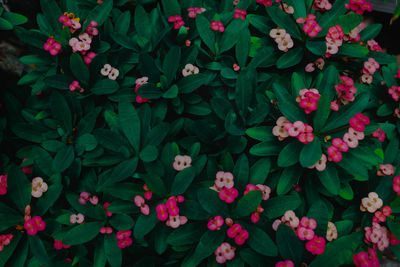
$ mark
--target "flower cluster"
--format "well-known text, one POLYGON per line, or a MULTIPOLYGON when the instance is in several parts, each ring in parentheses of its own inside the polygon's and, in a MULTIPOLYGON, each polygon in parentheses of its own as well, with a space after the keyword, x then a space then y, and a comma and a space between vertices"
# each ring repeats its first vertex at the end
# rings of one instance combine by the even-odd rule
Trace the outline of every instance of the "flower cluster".
POLYGON ((24 226, 25 229, 29 235, 36 235, 38 231, 42 231, 44 230, 46 225, 45 223, 40 216, 34 216, 34 217, 25 221, 24 226))
POLYGON ((262 4, 265 6, 269 6, 273 5, 273 4, 272 0, 257 0, 257 3, 262 4))
POLYGON ((176 157, 175 155, 175 160, 173 164, 173 168, 178 171, 181 171, 186 168, 191 167, 191 164, 192 160, 190 156, 186 155, 177 155, 176 157))
POLYGON ((79 83, 79 81, 76 81, 76 80, 72 82, 69 86, 69 90, 72 91, 76 91, 74 90, 79 89, 78 91, 81 93, 85 92, 84 91, 83 87, 82 89, 79 83))
POLYGON ((100 229, 100 233, 103 234, 111 234, 113 231, 114 230, 110 227, 103 227, 100 229))
POLYGON ((400 86, 396 86, 394 85, 390 88, 389 88, 388 92, 391 96, 393 99, 394 100, 397 102, 399 101, 400 93, 400 86))
POLYGON ((230 245, 229 243, 225 242, 224 242, 217 248, 215 252, 214 252, 216 256, 216 260, 219 264, 223 264, 224 263, 228 260, 232 260, 235 256, 235 248, 230 245))
POLYGON ((93 52, 89 52, 85 55, 84 60, 85 64, 88 66, 89 66, 94 58, 95 56, 96 58, 97 54, 93 52))
POLYGON ((352 256, 353 258, 354 264, 358 267, 362 267, 367 266, 369 267, 380 266, 378 257, 377 256, 376 252, 374 249, 368 248, 368 253, 363 251, 359 253, 352 256))
POLYGON ((398 176, 394 176, 393 179, 393 189, 397 194, 399 197, 400 193, 400 177, 398 176))
POLYGON ((371 213, 375 213, 375 211, 379 209, 383 206, 383 202, 382 199, 379 198, 378 194, 374 192, 370 192, 368 195, 368 197, 366 197, 361 200, 360 209, 362 211, 367 211, 371 213))
POLYGON ((289 210, 285 212, 285 214, 280 218, 282 219, 276 219, 273 223, 272 227, 276 232, 280 224, 285 224, 292 228, 294 231, 296 227, 297 228, 300 222, 299 218, 296 215, 292 210, 289 210))
POLYGON ((79 35, 78 38, 74 37, 69 40, 69 44, 71 47, 73 52, 80 52, 84 56, 91 47, 92 37, 87 33, 83 33, 79 35))
POLYGON ((181 225, 186 224, 188 220, 185 216, 180 216, 179 213, 179 208, 176 204, 184 202, 184 197, 182 196, 172 196, 167 200, 166 204, 161 203, 156 207, 157 217, 160 221, 166 221, 166 225, 172 228, 177 228, 181 225))
POLYGON ((365 125, 369 125, 369 118, 358 112, 355 117, 350 118, 349 122, 350 126, 349 130, 344 135, 342 139, 336 138, 332 140, 332 145, 328 147, 327 151, 328 155, 328 161, 340 162, 342 159, 342 152, 347 152, 351 148, 356 148, 359 141, 364 139, 365 135, 364 136, 365 125))
POLYGON ((283 139, 288 136, 295 137, 301 142, 305 144, 312 142, 314 139, 313 129, 311 126, 300 121, 297 121, 292 124, 285 117, 281 117, 277 120, 277 124, 278 125, 273 128, 273 133, 275 136, 282 137, 278 139, 280 140, 284 140, 283 139), (283 132, 281 127, 282 127, 283 125, 284 132, 283 132))
POLYGON ((119 71, 118 69, 113 67, 109 64, 105 64, 101 70, 101 72, 100 70, 101 75, 106 76, 110 79, 112 80, 116 80, 117 79, 119 75, 119 71))
POLYGON ((7 192, 7 176, 8 178, 7 174, 3 175, 0 175, 0 195, 5 195, 7 192))
POLYGON ((62 250, 63 248, 66 249, 71 247, 70 245, 66 245, 62 243, 62 240, 54 240, 54 248, 57 250, 62 250))
POLYGON ((49 52, 52 56, 56 56, 62 49, 60 48, 62 48, 60 43, 56 41, 53 37, 50 37, 43 46, 44 49, 49 52))
POLYGON ((87 205, 86 204, 88 200, 92 205, 97 205, 98 203, 98 197, 95 195, 91 196, 91 194, 87 192, 81 192, 79 197, 78 202, 83 205, 87 205))
POLYGON ((300 107, 304 109, 306 114, 310 114, 313 111, 317 110, 318 107, 317 104, 321 95, 320 95, 318 90, 316 89, 301 89, 299 92, 299 97, 296 98, 296 102, 298 102, 300 106, 300 107))
POLYGON ((314 230, 317 226, 317 224, 315 220, 314 219, 310 219, 306 217, 303 217, 300 221, 298 228, 297 227, 296 233, 299 239, 304 241, 305 240, 309 240, 313 239, 314 235, 314 230))
POLYGON ((24 220, 25 221, 30 220, 31 218, 31 214, 30 216, 31 210, 31 206, 29 205, 28 204, 25 208, 24 213, 25 211, 24 220))
POLYGON ((70 217, 70 223, 73 224, 80 224, 84 223, 85 218, 83 214, 81 213, 77 213, 79 214, 71 214, 70 217))
POLYGON ((225 31, 225 27, 223 26, 222 22, 217 21, 213 20, 215 21, 211 21, 210 24, 211 29, 215 31, 223 32, 225 31))
POLYGON ((312 239, 306 243, 306 249, 311 253, 314 255, 318 255, 323 254, 323 253, 325 250, 326 241, 325 240, 323 237, 319 237, 315 235, 314 235, 313 239, 312 239))
POLYGON ((213 231, 214 230, 220 230, 224 223, 224 220, 222 216, 216 216, 212 218, 208 221, 207 227, 208 229, 213 231))
MULTIPOLYGON (((137 92, 140 86, 141 86, 148 83, 148 77, 145 76, 137 79, 136 78, 135 85, 135 92, 137 92)), ((149 99, 144 98, 138 95, 136 97, 136 102, 138 103, 142 103, 149 102, 149 99)))
POLYGON ((321 11, 327 11, 331 9, 332 8, 332 4, 328 1, 330 0, 315 0, 313 6, 314 9, 321 11))
POLYGON ((372 10, 372 4, 368 2, 365 0, 350 0, 349 3, 346 3, 345 6, 347 9, 361 15, 366 11, 371 12, 372 10))
POLYGON ((132 245, 133 241, 130 237, 132 233, 132 231, 130 230, 127 230, 123 231, 118 231, 116 234, 117 240, 118 238, 118 247, 121 248, 125 248, 132 245))
POLYGON ((237 19, 239 18, 243 20, 246 19, 247 11, 245 10, 236 8, 234 11, 234 18, 237 19))
POLYGON ((368 61, 364 62, 364 66, 363 71, 362 69, 363 74, 361 77, 361 81, 364 83, 371 84, 373 80, 373 78, 372 76, 380 67, 379 63, 374 59, 373 58, 369 58, 368 61))
POLYGON ((384 251, 389 245, 390 242, 389 237, 389 233, 388 229, 384 226, 382 226, 378 223, 373 222, 372 227, 366 227, 364 228, 365 232, 365 241, 367 244, 372 243, 374 249, 379 249, 380 251, 384 251))
POLYGON ((243 229, 241 225, 237 223, 236 223, 232 225, 231 225, 227 232, 227 236, 230 238, 235 239, 235 243, 238 245, 243 245, 249 237, 249 232, 244 229, 243 229))
POLYGON ((290 14, 294 14, 294 8, 285 3, 281 3, 283 4, 279 5, 279 8, 285 12, 285 13, 290 14))
POLYGON ((191 7, 187 9, 188 13, 188 16, 191 18, 196 18, 197 13, 198 14, 201 14, 207 10, 205 8, 191 7))
POLYGON ((394 169, 393 165, 391 164, 380 164, 379 166, 379 170, 377 171, 377 175, 380 176, 389 176, 393 175, 395 170, 394 169))
POLYGON ((149 215, 150 211, 148 204, 145 204, 145 199, 142 197, 138 195, 136 195, 134 199, 135 205, 140 208, 142 214, 147 215, 149 215))
POLYGON ((278 45, 278 49, 284 52, 286 52, 295 45, 290 35, 283 29, 279 28, 274 28, 276 29, 272 29, 269 34, 271 38, 273 38, 277 44, 278 45))
POLYGON ((85 31, 85 33, 87 33, 91 36, 89 37, 97 36, 99 33, 98 29, 96 28, 98 25, 99 24, 95 21, 91 21, 87 27, 85 31))
POLYGON ((341 47, 343 43, 344 33, 342 28, 340 25, 336 25, 329 28, 328 33, 325 38, 326 42, 327 49, 325 55, 326 57, 330 57, 330 56, 338 53, 339 49, 339 47, 341 47))
POLYGON ((318 24, 316 20, 316 16, 314 14, 310 14, 305 18, 299 18, 295 21, 298 23, 303 24, 303 31, 310 37, 314 37, 318 35, 318 34, 322 29, 318 24))
POLYGON ((260 214, 264 212, 264 210, 261 205, 256 209, 256 210, 253 214, 252 212, 251 219, 252 223, 257 223, 260 219, 260 214))
POLYGON ((295 267, 294 263, 290 260, 285 260, 287 261, 281 261, 276 263, 275 267, 295 267))
POLYGON ((7 234, 3 235, 0 235, 0 252, 3 251, 4 247, 4 246, 9 245, 13 237, 13 235, 11 234, 7 234))
POLYGON ((190 75, 197 74, 199 73, 199 69, 198 67, 193 65, 194 64, 186 64, 183 70, 182 71, 182 75, 185 77, 190 75))
POLYGON ((43 194, 45 192, 47 192, 48 188, 47 182, 46 184, 41 177, 34 177, 32 181, 32 188, 31 195, 36 198, 40 198, 43 194))
POLYGON ((173 22, 174 24, 174 29, 176 29, 176 30, 181 28, 181 27, 185 25, 185 23, 182 18, 182 17, 178 15, 173 15, 175 16, 171 16, 168 18, 168 22, 173 22))
POLYGON ((334 223, 330 222, 328 222, 326 237, 326 238, 329 242, 333 240, 337 239, 338 235, 338 232, 336 227, 334 223))
POLYGON ((60 16, 58 20, 62 23, 64 27, 68 27, 71 33, 73 33, 81 28, 80 19, 81 18, 75 18, 75 15, 72 13, 64 12, 64 14, 60 16))
POLYGON ((320 70, 322 70, 325 64, 325 62, 323 58, 319 58, 313 62, 310 63, 306 65, 305 70, 307 72, 311 72, 315 71, 315 67, 316 67, 320 70))
POLYGON ((335 85, 336 92, 338 93, 338 100, 334 100, 331 104, 331 109, 335 111, 339 111, 339 105, 340 103, 344 105, 345 105, 355 100, 355 95, 357 91, 357 89, 354 85, 354 80, 351 78, 347 76, 340 76, 339 78, 342 82, 339 84, 335 85), (339 100, 340 102, 337 101, 339 100))
POLYGON ((382 47, 378 44, 378 42, 372 39, 370 40, 368 40, 367 43, 368 49, 371 51, 383 52, 383 51, 382 47))
POLYGON ((372 133, 371 132, 371 136, 377 139, 381 142, 385 142, 384 141, 386 137, 386 134, 385 133, 381 127, 380 126, 377 130, 372 133))
POLYGON ((254 190, 258 190, 262 192, 263 196, 263 198, 262 198, 264 201, 269 199, 271 191, 271 188, 269 186, 260 184, 255 185, 251 184, 249 184, 246 186, 246 190, 244 191, 244 195, 245 195, 249 192, 254 190))
POLYGON ((373 222, 379 223, 381 222, 385 222, 387 217, 389 217, 392 213, 392 209, 388 206, 384 206, 381 211, 376 211, 374 216, 373 218, 373 222))
MULTIPOLYGON (((319 160, 313 165, 307 168, 311 169, 315 168, 317 170, 321 172, 325 170, 326 166, 327 158, 325 154, 322 154, 321 159, 319 160)), ((340 143, 343 145, 344 145, 341 141, 340 143)), ((339 140, 341 140, 340 138, 339 140)))

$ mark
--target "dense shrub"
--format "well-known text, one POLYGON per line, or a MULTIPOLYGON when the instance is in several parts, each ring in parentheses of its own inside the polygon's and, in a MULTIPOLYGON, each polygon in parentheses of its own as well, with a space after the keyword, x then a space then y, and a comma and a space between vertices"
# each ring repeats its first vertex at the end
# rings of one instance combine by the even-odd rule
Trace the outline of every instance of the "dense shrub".
POLYGON ((28 45, 32 53, 21 58, 21 62, 32 65, 33 70, 19 79, 20 88, 2 92, 2 141, 0 195, 0 266, 69 266, 123 266, 162 265, 189 266, 222 263, 232 266, 299 266, 303 262, 315 266, 338 266, 354 262, 358 266, 377 266, 382 256, 400 255, 400 202, 399 153, 399 105, 398 68, 395 58, 386 54, 373 39, 380 31, 381 25, 364 25, 362 14, 372 9, 366 1, 344 0, 288 0, 284 2, 267 0, 173 0, 132 2, 123 0, 86 1, 70 0, 41 0, 42 13, 37 15, 38 31, 15 27, 15 34, 28 45))

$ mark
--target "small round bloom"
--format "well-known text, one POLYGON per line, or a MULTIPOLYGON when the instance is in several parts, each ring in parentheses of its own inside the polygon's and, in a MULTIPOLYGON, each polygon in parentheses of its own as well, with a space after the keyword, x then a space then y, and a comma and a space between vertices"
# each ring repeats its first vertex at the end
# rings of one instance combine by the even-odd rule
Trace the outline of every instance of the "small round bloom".
POLYGON ((100 71, 103 76, 108 76, 110 73, 112 69, 112 66, 109 64, 105 64, 101 70, 102 71, 100 71))
POLYGON ((191 166, 191 164, 192 160, 190 156, 184 155, 177 155, 173 164, 174 169, 178 171, 182 171, 182 170, 191 166))

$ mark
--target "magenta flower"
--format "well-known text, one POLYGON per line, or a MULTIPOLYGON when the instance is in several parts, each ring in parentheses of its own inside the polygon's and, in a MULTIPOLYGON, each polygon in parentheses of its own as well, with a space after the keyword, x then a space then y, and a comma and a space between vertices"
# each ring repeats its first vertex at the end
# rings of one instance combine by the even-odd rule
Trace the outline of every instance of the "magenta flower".
POLYGON ((223 26, 222 22, 216 21, 211 21, 210 26, 212 30, 217 31, 223 32, 225 31, 225 27, 223 26))
POLYGON ((0 175, 0 195, 5 195, 7 192, 7 176, 8 178, 7 174, 3 175, 0 175))

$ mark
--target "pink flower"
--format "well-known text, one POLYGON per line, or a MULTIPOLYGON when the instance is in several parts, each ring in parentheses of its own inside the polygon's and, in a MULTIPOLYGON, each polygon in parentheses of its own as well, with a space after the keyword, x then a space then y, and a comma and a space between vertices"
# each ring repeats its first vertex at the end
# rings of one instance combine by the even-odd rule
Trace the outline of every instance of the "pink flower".
POLYGON ((395 176, 393 179, 393 190, 398 194, 396 195, 400 195, 400 178, 399 176, 395 176))
POLYGON ((235 199, 238 195, 238 190, 234 188, 229 188, 231 189, 225 188, 224 188, 220 191, 219 192, 219 198, 229 204, 234 202, 235 199))
POLYGON ((298 227, 296 233, 299 239, 302 240, 309 240, 313 239, 314 235, 314 231, 301 226, 302 227, 298 227))
POLYGON ((374 250, 370 248, 368 249, 369 255, 368 253, 363 251, 359 253, 352 256, 353 258, 354 264, 358 267, 371 267, 380 266, 379 261, 376 254, 375 250, 374 250))
POLYGON ((136 195, 134 199, 135 205, 141 209, 141 213, 145 215, 149 215, 150 209, 149 211, 149 207, 146 203, 145 205, 145 201, 142 196, 136 195))
POLYGON ((164 204, 160 204, 156 207, 157 217, 160 221, 166 221, 168 219, 168 215, 167 206, 164 204))
POLYGON ((312 240, 308 241, 306 244, 306 249, 314 255, 319 255, 323 253, 325 249, 325 245, 326 243, 325 239, 322 237, 320 237, 314 236, 312 240))
POLYGON ((214 217, 211 221, 210 219, 207 225, 208 229, 211 230, 220 230, 220 229, 224 223, 224 219, 220 216, 218 216, 214 217))
POLYGON ((7 176, 8 178, 7 174, 3 175, 0 175, 0 195, 5 195, 7 192, 7 176))
POLYGON ((257 184, 256 187, 257 187, 262 191, 263 195, 263 200, 268 200, 270 196, 271 190, 271 188, 269 186, 265 185, 257 184))
POLYGON ((130 237, 132 233, 132 231, 130 230, 126 230, 122 231, 118 231, 116 234, 116 236, 118 240, 122 240, 130 237))
POLYGON ((54 240, 54 247, 56 250, 60 250, 64 248, 69 248, 72 246, 68 245, 64 245, 61 240, 54 240))
POLYGON ((239 18, 243 20, 246 19, 247 12, 246 10, 238 9, 237 7, 234 11, 234 18, 237 19, 239 18))
POLYGON ((295 137, 297 136, 304 131, 305 127, 303 122, 299 121, 295 121, 288 130, 289 135, 293 137, 295 137))
POLYGON ((275 267, 293 267, 295 266, 293 262, 291 260, 287 260, 285 261, 281 261, 276 263, 275 267))
POLYGON ((113 231, 111 227, 103 227, 100 229, 100 233, 105 234, 111 234, 113 231))
POLYGON ((357 140, 356 136, 349 134, 351 133, 346 133, 343 138, 344 142, 348 145, 348 147, 352 148, 356 148, 358 145, 358 138, 357 140))
POLYGON ((394 168, 392 164, 380 164, 379 166, 380 170, 379 168, 377 175, 380 176, 390 176, 394 174, 394 168))
POLYGON ((282 218, 282 222, 288 222, 290 227, 294 228, 298 227, 299 223, 299 219, 292 210, 287 210, 289 211, 286 211, 282 218))
MULTIPOLYGON (((22 171, 25 173, 23 174, 30 175, 32 174, 32 167, 34 166, 30 165, 28 166, 26 166, 22 167, 22 171)), ((22 162, 24 162, 28 160, 27 158, 24 158, 22 162)))
POLYGON ((276 230, 277 232, 277 230, 279 226, 282 222, 281 220, 277 219, 273 222, 272 227, 275 232, 276 230))
POLYGON ((186 155, 182 156, 183 155, 177 155, 173 164, 174 169, 178 171, 181 171, 186 168, 191 167, 191 163, 192 161, 191 157, 186 155))
POLYGON ((31 195, 36 198, 40 198, 44 192, 47 192, 48 188, 47 182, 46 184, 41 177, 34 177, 32 181, 32 188, 31 195))
POLYGON ((242 230, 242 229, 241 225, 236 223, 237 224, 232 225, 228 230, 227 233, 228 237, 233 238, 235 238, 242 230))
POLYGON ((338 138, 334 138, 332 141, 332 145, 338 149, 340 150, 338 151, 347 152, 349 148, 349 147, 346 142, 345 143, 342 139, 338 138))
POLYGON ((354 137, 358 140, 363 140, 365 136, 363 132, 359 132, 354 130, 354 129, 350 127, 348 131, 349 134, 354 137))
POLYGON ((388 206, 386 206, 382 208, 382 211, 383 215, 387 217, 391 215, 392 211, 392 209, 388 206))
POLYGON ((361 121, 356 117, 352 117, 351 119, 350 117, 349 123, 351 127, 355 130, 359 132, 363 132, 365 130, 365 126, 363 122, 361 121))
POLYGON ((169 220, 167 220, 166 225, 172 228, 177 228, 181 225, 185 224, 188 221, 186 217, 185 216, 181 216, 177 215, 178 216, 169 216, 169 220))
POLYGON ((223 26, 222 22, 216 21, 211 21, 210 26, 212 30, 217 31, 224 32, 225 30, 224 26, 223 26))
POLYGON ((131 238, 124 238, 126 239, 122 239, 118 241, 118 244, 117 244, 119 248, 125 248, 132 245, 133 242, 131 238))
POLYGON ((91 196, 93 197, 89 198, 90 203, 93 205, 97 205, 99 200, 97 196, 91 196))
POLYGON ((235 254, 235 250, 229 243, 225 242, 223 243, 222 243, 220 247, 222 248, 223 254, 226 260, 232 260, 234 258, 235 254))
POLYGON ((105 204, 104 202, 103 209, 104 209, 107 216, 110 217, 112 216, 112 213, 107 210, 107 207, 111 204, 107 202, 105 204))
POLYGON ((199 73, 199 69, 198 67, 193 65, 194 64, 186 64, 183 70, 182 71, 182 75, 185 77, 190 75, 197 74, 199 73))
POLYGON ((307 217, 303 217, 300 222, 300 224, 301 226, 306 228, 309 229, 314 230, 317 226, 317 224, 315 220, 311 218, 309 220, 307 217))
POLYGON ((28 219, 30 220, 25 221, 24 226, 25 229, 29 235, 36 235, 38 231, 35 224, 32 220, 33 219, 28 219))
POLYGON ((238 72, 240 70, 240 66, 236 63, 234 63, 233 66, 234 71, 238 72))
POLYGON ((104 76, 108 76, 113 68, 110 64, 105 64, 101 70, 100 73, 104 76))
POLYGON ((328 158, 329 161, 340 162, 342 158, 342 154, 341 153, 336 147, 332 146, 331 146, 327 148, 328 158))
POLYGON ((70 215, 70 223, 75 224, 73 223, 77 223, 80 224, 84 222, 84 215, 80 213, 76 214, 74 214, 70 215))
POLYGON ((315 71, 315 64, 314 63, 310 63, 306 65, 305 70, 307 72, 311 72, 315 71))
POLYGON ((249 233, 245 230, 242 229, 235 238, 235 243, 238 245, 243 245, 245 243, 249 236, 249 233))

